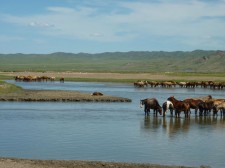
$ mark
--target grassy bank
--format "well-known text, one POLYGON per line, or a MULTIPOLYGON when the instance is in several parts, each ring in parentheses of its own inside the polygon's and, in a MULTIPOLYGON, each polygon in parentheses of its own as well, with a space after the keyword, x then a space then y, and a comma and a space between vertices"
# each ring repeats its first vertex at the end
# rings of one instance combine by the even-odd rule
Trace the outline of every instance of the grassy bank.
POLYGON ((3 81, 0 81, 0 94, 14 93, 15 92, 22 91, 23 89, 22 88, 12 84, 7 83, 3 81))
POLYGON ((90 72, 92 73, 70 72, 66 71, 64 72, 52 71, 44 72, 22 71, 20 72, 0 72, 0 80, 6 80, 10 79, 13 80, 15 76, 19 75, 20 76, 43 76, 56 77, 57 82, 62 77, 64 77, 65 81, 69 81, 90 82, 107 82, 128 83, 132 83, 136 81, 141 80, 146 81, 144 80, 153 81, 174 81, 179 82, 184 81, 208 81, 221 82, 225 82, 225 73, 171 73, 159 73, 161 72, 155 73, 104 73, 90 72))
POLYGON ((173 52, 134 52, 111 52, 94 54, 82 53, 75 54, 73 53, 65 53, 61 52, 49 54, 0 54, 0 71, 35 71, 37 72, 56 71, 65 72, 63 71, 82 72, 107 72, 128 73, 130 72, 135 73, 142 72, 140 73, 163 72, 199 72, 203 73, 224 72, 225 70, 224 64, 225 62, 224 55, 225 57, 225 51, 207 51, 195 50, 197 51, 185 52, 179 52, 181 51, 173 52))

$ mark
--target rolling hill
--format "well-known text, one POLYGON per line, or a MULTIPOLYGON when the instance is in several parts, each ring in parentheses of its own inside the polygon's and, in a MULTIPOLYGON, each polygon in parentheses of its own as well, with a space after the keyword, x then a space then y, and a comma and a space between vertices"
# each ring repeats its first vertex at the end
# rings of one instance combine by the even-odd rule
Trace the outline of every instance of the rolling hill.
POLYGON ((189 52, 178 51, 174 52, 154 51, 150 52, 146 51, 116 52, 110 52, 94 54, 82 53, 77 54, 60 52, 49 54, 0 54, 0 71, 66 71, 89 72, 196 72, 215 73, 225 72, 225 51, 210 51, 197 50, 189 52))

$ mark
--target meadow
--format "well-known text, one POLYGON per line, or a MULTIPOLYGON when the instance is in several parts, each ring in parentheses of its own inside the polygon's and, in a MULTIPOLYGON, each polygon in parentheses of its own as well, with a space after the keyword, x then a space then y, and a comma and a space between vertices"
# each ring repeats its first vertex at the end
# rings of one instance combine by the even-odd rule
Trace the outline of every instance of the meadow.
POLYGON ((225 73, 225 67, 223 66, 225 63, 225 52, 221 51, 205 51, 197 50, 190 52, 183 52, 179 51, 175 52, 133 52, 122 52, 102 53, 96 54, 78 53, 78 54, 58 52, 59 53, 45 54, 0 54, 0 71, 32 71, 36 72, 57 71, 61 72, 65 71, 78 72, 107 72, 130 73, 142 73, 165 72, 175 72, 184 73, 188 72, 195 73, 225 73))

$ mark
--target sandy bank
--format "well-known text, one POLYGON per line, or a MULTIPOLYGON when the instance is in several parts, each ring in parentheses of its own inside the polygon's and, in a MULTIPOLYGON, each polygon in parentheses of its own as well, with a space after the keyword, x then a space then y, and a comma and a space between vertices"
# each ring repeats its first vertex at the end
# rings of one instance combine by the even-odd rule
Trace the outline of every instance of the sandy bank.
POLYGON ((0 94, 0 101, 40 101, 45 102, 43 101, 68 102, 131 102, 131 99, 113 96, 106 95, 100 96, 94 96, 90 95, 93 93, 85 93, 77 91, 70 91, 52 90, 22 90, 17 92, 4 94, 0 94))
MULTIPOLYGON (((24 159, 6 158, 0 158, 0 167, 3 168, 187 168, 189 167, 181 166, 175 166, 173 165, 169 166, 165 165, 147 164, 127 163, 110 162, 90 161, 75 161, 69 160, 71 161, 59 160, 34 160, 24 159)), ((201 168, 204 168, 204 166, 201 166, 201 168)))
POLYGON ((74 72, 0 72, 0 75, 3 75, 12 76, 12 78, 16 76, 30 76, 28 75, 35 76, 45 76, 54 77, 61 78, 59 77, 70 78, 74 78, 93 79, 124 79, 143 80, 181 80, 188 81, 186 80, 207 81, 225 81, 225 77, 217 76, 198 76, 200 75, 192 76, 194 75, 188 76, 177 76, 172 74, 174 73, 92 73, 74 72))

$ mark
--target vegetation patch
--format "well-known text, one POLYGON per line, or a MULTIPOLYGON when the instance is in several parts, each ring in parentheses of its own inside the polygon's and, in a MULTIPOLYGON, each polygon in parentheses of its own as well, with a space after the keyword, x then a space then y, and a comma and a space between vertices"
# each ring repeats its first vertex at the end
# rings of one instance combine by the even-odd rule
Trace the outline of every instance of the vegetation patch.
POLYGON ((20 87, 12 84, 7 83, 3 81, 0 81, 0 94, 12 93, 20 91, 24 90, 20 87))
POLYGON ((225 67, 223 66, 225 63, 225 51, 209 51, 195 50, 197 51, 185 52, 179 52, 181 51, 173 52, 118 52, 93 54, 81 53, 76 54, 70 53, 65 53, 61 52, 49 54, 0 54, 0 71, 35 71, 33 72, 57 71, 64 72, 62 71, 83 72, 117 72, 126 73, 133 72, 131 73, 158 72, 181 72, 210 73, 214 73, 225 72, 225 67))

